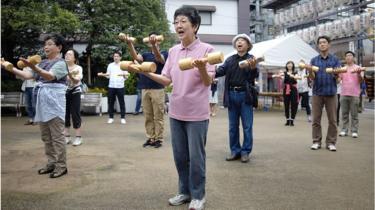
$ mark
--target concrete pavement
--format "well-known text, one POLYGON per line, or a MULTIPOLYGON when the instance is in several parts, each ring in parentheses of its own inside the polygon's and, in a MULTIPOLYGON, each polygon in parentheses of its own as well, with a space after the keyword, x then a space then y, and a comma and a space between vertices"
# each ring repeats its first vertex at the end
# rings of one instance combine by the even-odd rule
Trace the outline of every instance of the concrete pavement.
MULTIPOLYGON (((228 123, 226 110, 221 109, 218 115, 210 121, 207 147, 207 162, 206 209, 220 210, 282 209, 330 209, 356 209, 361 210, 374 209, 374 115, 373 110, 360 114, 360 137, 356 139, 338 137, 337 152, 330 152, 325 149, 314 151, 310 150, 311 140, 311 124, 306 122, 305 112, 298 112, 295 127, 285 127, 282 111, 255 112, 254 123, 254 147, 249 163, 233 162, 225 162, 225 157, 228 153, 228 123)), ((45 164, 46 160, 38 126, 23 126, 26 118, 2 117, 1 122, 1 209, 139 209, 143 210, 154 209, 167 209, 174 210, 187 209, 187 204, 179 207, 170 207, 166 200, 177 192, 177 175, 174 165, 169 135, 169 123, 166 115, 165 144, 160 148, 141 148, 145 140, 143 124, 143 116, 127 115, 127 125, 121 125, 117 114, 113 125, 106 124, 107 116, 102 117, 94 116, 83 116, 83 131, 84 144, 78 147, 67 145, 69 175, 56 179, 51 179, 46 175, 37 175, 37 169, 45 164)), ((324 115, 323 124, 323 137, 326 133, 327 120, 324 115)))

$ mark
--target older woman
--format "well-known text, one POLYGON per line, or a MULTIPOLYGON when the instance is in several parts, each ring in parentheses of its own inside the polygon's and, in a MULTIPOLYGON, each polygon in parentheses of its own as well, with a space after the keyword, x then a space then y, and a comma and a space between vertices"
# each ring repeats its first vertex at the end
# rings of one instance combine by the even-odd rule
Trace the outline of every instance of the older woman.
POLYGON ((25 64, 33 70, 33 72, 22 71, 16 68, 12 68, 11 72, 25 79, 35 78, 37 83, 34 89, 34 95, 36 98, 36 109, 35 122, 40 122, 41 138, 45 145, 45 151, 48 161, 45 167, 38 170, 38 174, 50 174, 49 178, 56 178, 64 175, 68 173, 66 162, 66 150, 64 136, 65 104, 66 80, 68 72, 67 65, 60 55, 63 47, 64 39, 61 35, 53 34, 46 37, 44 43, 44 51, 47 57, 47 59, 42 60, 40 64, 36 65, 29 62, 25 59, 21 59, 25 64))
POLYGON ((257 106, 250 96, 249 92, 255 92, 249 89, 254 89, 255 81, 259 74, 254 55, 249 55, 249 51, 252 49, 251 38, 245 34, 239 34, 233 38, 232 42, 233 46, 237 51, 237 53, 227 58, 224 63, 216 71, 216 77, 226 76, 225 78, 224 101, 224 106, 228 107, 229 123, 229 135, 230 141, 229 143, 231 152, 226 159, 227 161, 231 161, 239 159, 244 163, 249 162, 249 156, 252 150, 253 142, 253 133, 252 129, 253 125, 253 107, 257 106), (243 145, 240 144, 239 123, 240 118, 241 118, 244 136, 243 145), (251 65, 245 68, 240 69, 239 62, 247 60, 251 65))
POLYGON ((75 130, 75 138, 72 144, 74 146, 78 146, 82 144, 81 131, 81 120, 80 109, 82 88, 81 87, 81 80, 83 76, 82 71, 82 67, 78 65, 78 52, 73 49, 69 49, 65 55, 65 60, 68 65, 69 73, 67 78, 68 84, 68 88, 66 94, 66 105, 65 128, 65 138, 67 145, 71 142, 69 129, 71 125, 71 119, 72 117, 73 127, 75 130))
POLYGON ((205 162, 206 158, 205 149, 209 119, 209 108, 208 106, 209 90, 215 71, 214 66, 207 64, 203 57, 214 50, 211 45, 201 42, 196 34, 199 28, 201 19, 198 12, 194 7, 188 6, 183 6, 175 11, 174 18, 174 27, 179 39, 181 43, 173 47, 169 51, 169 56, 166 62, 161 75, 153 73, 143 73, 148 77, 166 86, 173 82, 173 89, 170 102, 170 111, 169 109, 171 138, 175 163, 179 177, 179 193, 174 197, 169 199, 169 205, 180 205, 190 201, 189 209, 199 210, 204 208, 205 200, 205 171, 206 166, 205 162), (195 59, 193 63, 194 67, 192 70, 181 71, 178 65, 179 60, 187 57, 191 57, 195 59))

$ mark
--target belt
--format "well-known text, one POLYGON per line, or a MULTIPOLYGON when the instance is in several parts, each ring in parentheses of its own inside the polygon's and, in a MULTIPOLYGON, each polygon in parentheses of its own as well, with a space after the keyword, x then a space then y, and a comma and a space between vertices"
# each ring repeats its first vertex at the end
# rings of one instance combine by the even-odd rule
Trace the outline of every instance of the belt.
POLYGON ((229 89, 231 91, 246 91, 246 88, 243 86, 230 86, 229 89))

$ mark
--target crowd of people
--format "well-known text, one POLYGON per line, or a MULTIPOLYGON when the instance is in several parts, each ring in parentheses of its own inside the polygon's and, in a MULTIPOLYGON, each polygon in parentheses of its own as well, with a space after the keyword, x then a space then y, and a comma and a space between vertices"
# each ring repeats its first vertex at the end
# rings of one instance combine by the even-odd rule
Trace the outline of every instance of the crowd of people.
MULTIPOLYGON (((97 74, 109 79, 108 91, 109 109, 109 124, 114 123, 114 104, 117 96, 120 107, 120 123, 125 125, 124 83, 130 72, 137 72, 139 80, 137 86, 140 96, 136 112, 138 114, 141 100, 145 121, 144 125, 146 140, 142 147, 162 147, 164 139, 164 130, 165 96, 164 87, 173 84, 173 89, 168 110, 171 140, 174 160, 179 180, 177 195, 168 200, 169 204, 175 206, 190 202, 189 209, 203 209, 205 204, 206 162, 205 148, 210 116, 216 116, 217 92, 217 78, 225 76, 223 104, 228 108, 229 128, 229 154, 225 161, 239 160, 244 163, 249 162, 253 146, 253 108, 257 106, 255 82, 259 75, 259 69, 255 57, 250 53, 253 46, 250 37, 245 34, 236 35, 232 41, 236 53, 226 59, 222 65, 217 67, 207 62, 205 55, 214 51, 213 46, 200 40, 198 34, 201 19, 197 10, 190 6, 183 6, 175 11, 173 24, 180 43, 165 51, 160 50, 156 31, 149 34, 149 52, 137 53, 132 39, 128 36, 123 37, 132 58, 136 62, 154 62, 157 67, 156 72, 143 72, 135 65, 130 65, 127 71, 120 70, 121 52, 113 52, 113 62, 108 65, 107 72, 97 74), (179 60, 187 57, 193 57, 193 70, 180 71, 179 60), (244 135, 242 145, 240 139, 240 119, 244 135), (246 67, 239 67, 242 61, 249 63, 246 67)), ((82 144, 81 130, 80 101, 82 90, 81 81, 83 77, 82 68, 78 64, 78 53, 72 49, 67 50, 63 59, 60 55, 62 51, 64 38, 55 34, 45 38, 44 50, 46 57, 40 64, 35 65, 25 59, 20 59, 28 66, 23 70, 14 68, 10 71, 29 82, 24 85, 28 103, 28 124, 39 123, 42 141, 44 142, 47 164, 38 170, 38 174, 49 174, 52 179, 67 174, 66 151, 66 144, 72 143, 75 147, 82 144), (71 120, 75 131, 74 141, 70 137, 71 120)), ((322 143, 321 119, 324 107, 329 121, 325 147, 331 151, 336 151, 337 135, 337 84, 341 82, 341 97, 342 127, 339 136, 347 136, 350 131, 353 138, 358 138, 358 107, 361 83, 363 79, 363 70, 354 62, 355 52, 348 51, 345 55, 347 73, 328 73, 324 69, 341 67, 340 59, 329 53, 330 39, 326 35, 316 39, 319 52, 305 67, 297 70, 293 61, 287 61, 284 71, 274 76, 283 79, 284 83, 283 93, 285 110, 286 126, 293 126, 300 100, 306 110, 308 122, 312 122, 312 150, 320 150, 322 143), (312 110, 310 109, 309 94, 310 86, 312 90, 312 110), (351 124, 349 129, 349 112, 351 117, 351 124), (318 71, 313 70, 318 67, 318 71)))

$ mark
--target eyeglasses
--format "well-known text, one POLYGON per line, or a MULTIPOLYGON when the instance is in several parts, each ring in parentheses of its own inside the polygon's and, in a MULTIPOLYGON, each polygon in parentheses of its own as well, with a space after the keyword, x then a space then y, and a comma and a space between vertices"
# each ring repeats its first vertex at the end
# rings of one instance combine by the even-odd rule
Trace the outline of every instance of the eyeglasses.
POLYGON ((50 46, 57 45, 55 43, 45 43, 44 46, 50 46))

